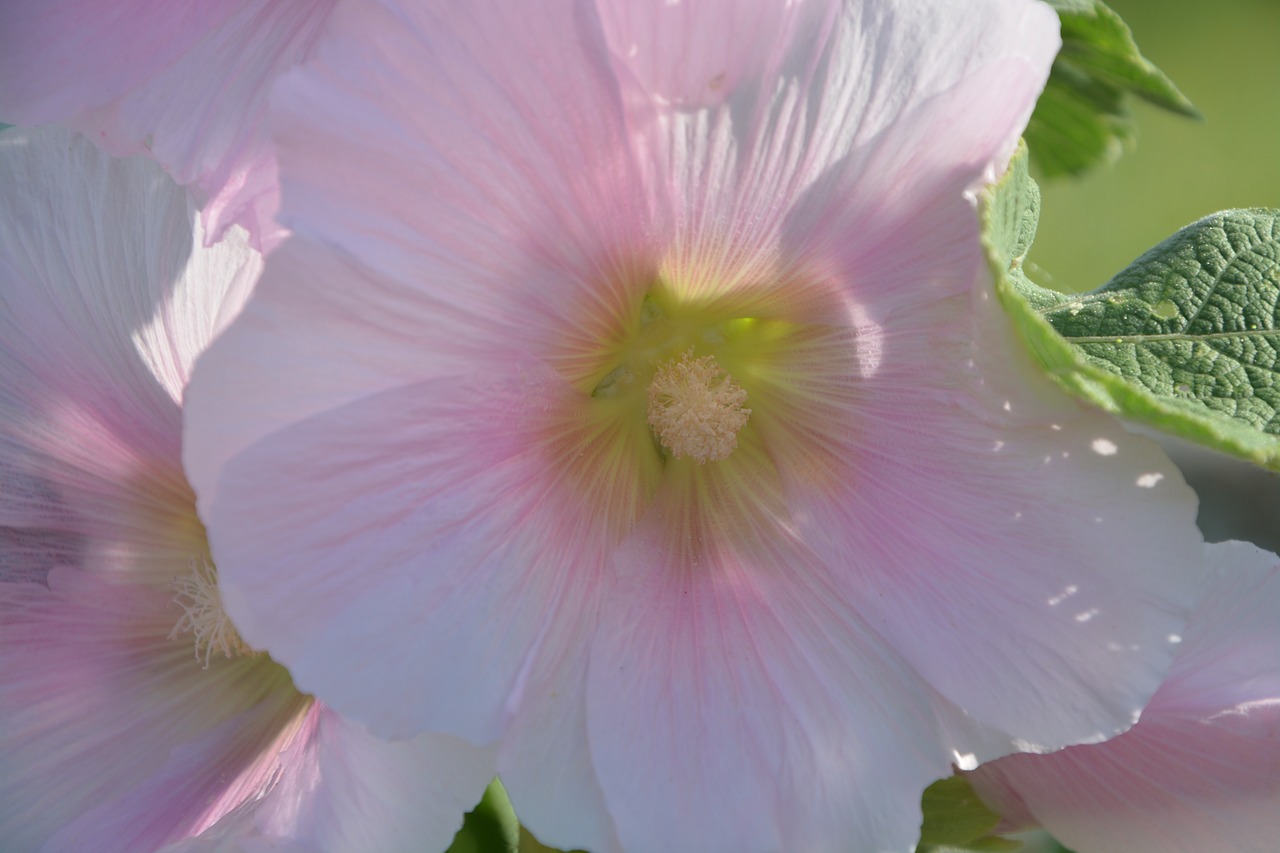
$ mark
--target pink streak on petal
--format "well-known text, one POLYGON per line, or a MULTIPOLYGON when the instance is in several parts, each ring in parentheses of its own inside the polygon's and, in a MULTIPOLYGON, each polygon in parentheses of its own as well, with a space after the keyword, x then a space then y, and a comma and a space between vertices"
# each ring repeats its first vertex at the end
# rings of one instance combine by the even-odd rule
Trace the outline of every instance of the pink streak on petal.
POLYGON ((678 233, 666 258, 667 274, 698 297, 770 278, 778 248, 796 247, 806 266, 849 243, 869 248, 892 236, 904 218, 926 212, 936 221, 938 202, 1000 172, 1042 86, 1058 44, 1056 16, 1041 4, 994 1, 977 8, 949 3, 795 4, 690 3, 668 4, 604 3, 602 14, 625 94, 629 83, 641 91, 627 100, 634 144, 678 233), (709 67, 722 67, 727 86, 706 94, 709 67), (948 32, 947 40, 932 44, 936 32, 948 32))

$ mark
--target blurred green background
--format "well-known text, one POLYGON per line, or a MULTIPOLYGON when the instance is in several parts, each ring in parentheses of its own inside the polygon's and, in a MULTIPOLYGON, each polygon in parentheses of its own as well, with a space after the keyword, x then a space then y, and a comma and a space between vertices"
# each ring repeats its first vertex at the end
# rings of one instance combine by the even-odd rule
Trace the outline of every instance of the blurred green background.
POLYGON ((1030 257, 1043 274, 1036 275, 1040 283, 1063 290, 1090 290, 1104 283, 1136 257, 1183 226, 1207 214, 1229 207, 1280 207, 1280 0, 1107 0, 1131 28, 1144 55, 1162 69, 1204 114, 1204 122, 1191 121, 1136 102, 1138 141, 1115 164, 1101 166, 1079 180, 1061 179, 1043 184, 1043 208, 1038 236, 1030 257))

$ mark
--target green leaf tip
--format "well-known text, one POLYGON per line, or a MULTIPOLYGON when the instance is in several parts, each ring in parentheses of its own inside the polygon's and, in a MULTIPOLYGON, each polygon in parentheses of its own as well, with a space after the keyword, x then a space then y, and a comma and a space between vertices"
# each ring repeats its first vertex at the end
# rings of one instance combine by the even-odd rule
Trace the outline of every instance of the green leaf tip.
POLYGON ((479 804, 464 817, 463 824, 446 853, 517 853, 520 845, 520 826, 504 789, 496 778, 487 788, 479 804))
POLYGON ((1034 236, 1034 219, 1039 202, 1021 150, 1000 182, 986 191, 983 203, 985 241, 1001 301, 1029 349, 1050 376, 1071 393, 1099 407, 1274 470, 1280 470, 1280 210, 1254 209, 1221 212, 1191 224, 1140 257, 1105 286, 1087 294, 1066 295, 1037 286, 1023 273, 1022 262, 1034 236))
POLYGON ((1141 54, 1126 23, 1100 0, 1045 0, 1059 13, 1063 46, 1055 60, 1046 87, 1028 124, 1026 135, 1038 173, 1045 178, 1080 175, 1098 163, 1114 161, 1136 139, 1136 124, 1130 111, 1127 96, 1132 95, 1171 112, 1198 119, 1201 114, 1164 73, 1141 54))
POLYGON ((986 806, 976 794, 965 777, 957 775, 934 782, 923 792, 921 805, 924 816, 918 850, 923 852, 935 848, 995 853, 1017 850, 1021 844, 991 834, 1000 821, 1000 817, 986 806))

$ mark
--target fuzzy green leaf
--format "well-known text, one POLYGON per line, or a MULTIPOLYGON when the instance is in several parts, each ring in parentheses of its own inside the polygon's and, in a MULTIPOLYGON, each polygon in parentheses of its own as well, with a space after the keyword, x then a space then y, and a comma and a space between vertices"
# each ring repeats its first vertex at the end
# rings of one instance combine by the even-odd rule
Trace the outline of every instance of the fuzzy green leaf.
POLYGON ((1102 288, 1040 311, 1045 320, 1076 349, 1083 363, 1128 381, 1125 393, 1116 399, 1120 412, 1184 436, 1236 454, 1267 467, 1280 469, 1280 236, 1280 211, 1256 209, 1221 212, 1188 226, 1147 253, 1102 288))
POLYGON ((1046 178, 1080 174, 1099 163, 1113 160, 1135 139, 1136 125, 1129 108, 1128 95, 1136 96, 1164 109, 1190 117, 1200 117, 1194 106, 1155 65, 1143 57, 1123 19, 1099 0, 1047 0, 1060 16, 1063 47, 1055 60, 1048 81, 1025 133, 1038 172, 1046 178))
POLYGON ((1051 376, 1072 393, 1106 410, 1280 471, 1280 211, 1259 209, 1226 211, 1193 223, 1142 256, 1105 286, 1089 294, 1067 295, 1038 287, 1022 273, 1023 260, 1033 238, 1038 199, 1021 151, 1000 183, 986 191, 983 207, 985 237, 1001 301, 1021 332, 1025 343, 1051 376))

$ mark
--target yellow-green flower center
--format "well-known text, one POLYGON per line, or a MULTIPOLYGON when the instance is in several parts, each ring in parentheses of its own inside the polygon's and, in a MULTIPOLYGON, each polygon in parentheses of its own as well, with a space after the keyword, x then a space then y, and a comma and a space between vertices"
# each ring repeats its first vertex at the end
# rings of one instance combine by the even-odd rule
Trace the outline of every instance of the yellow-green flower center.
MULTIPOLYGON (((619 290, 616 298, 592 304, 547 345, 548 361, 571 388, 558 402, 533 412, 549 464, 572 489, 583 514, 605 541, 617 542, 632 534, 640 522, 670 526, 670 547, 689 551, 694 562, 721 532, 753 530, 764 515, 786 514, 782 501, 784 478, 797 486, 823 489, 842 476, 838 460, 858 433, 857 423, 847 415, 856 408, 857 385, 867 365, 859 359, 858 336, 868 325, 856 325, 842 297, 808 276, 780 275, 763 285, 697 289, 672 283, 681 279, 659 273, 643 296, 619 290)), ((874 339, 866 339, 864 350, 874 353, 874 339)))
POLYGON ((753 318, 725 316, 723 312, 686 304, 660 292, 646 297, 638 312, 610 344, 600 349, 597 378, 591 390, 597 416, 649 428, 653 447, 667 460, 689 459, 698 464, 726 460, 737 447, 739 435, 753 414, 748 406, 749 386, 738 376, 756 373, 769 360, 767 341, 773 324, 753 318))

